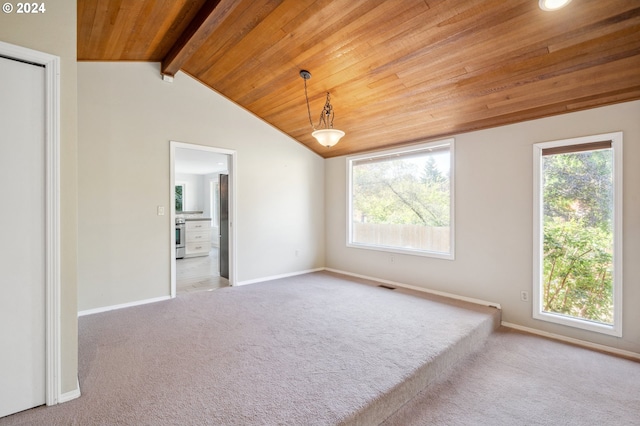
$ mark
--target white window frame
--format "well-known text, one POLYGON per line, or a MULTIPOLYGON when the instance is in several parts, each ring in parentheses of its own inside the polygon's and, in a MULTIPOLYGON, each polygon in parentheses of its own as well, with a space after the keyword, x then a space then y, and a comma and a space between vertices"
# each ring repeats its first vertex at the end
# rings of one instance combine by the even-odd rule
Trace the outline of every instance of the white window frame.
POLYGON ((623 136, 622 132, 609 133, 534 144, 533 149, 534 164, 533 169, 534 196, 533 227, 533 318, 567 326, 619 337, 622 337, 622 299, 623 281, 622 277, 623 267, 622 263, 623 215, 622 203, 623 197, 623 176, 622 167, 623 163, 622 146, 623 136), (613 152, 613 175, 614 183, 613 216, 614 220, 613 275, 613 306, 614 312, 613 321, 611 325, 543 311, 542 295, 543 254, 543 217, 542 180, 543 176, 542 163, 542 149, 598 142, 611 141, 613 152))
POLYGON ((405 254, 451 260, 455 260, 455 164, 455 140, 451 138, 415 145, 408 147, 372 152, 347 157, 346 165, 347 169, 347 228, 346 243, 347 247, 394 253, 405 254), (450 249, 448 253, 442 252, 402 248, 398 247, 367 244, 354 242, 352 240, 353 230, 352 222, 353 212, 352 205, 353 195, 352 191, 353 185, 353 164, 359 160, 390 156, 395 154, 400 155, 404 155, 431 148, 441 147, 448 144, 449 150, 450 174, 449 178, 450 190, 450 249))

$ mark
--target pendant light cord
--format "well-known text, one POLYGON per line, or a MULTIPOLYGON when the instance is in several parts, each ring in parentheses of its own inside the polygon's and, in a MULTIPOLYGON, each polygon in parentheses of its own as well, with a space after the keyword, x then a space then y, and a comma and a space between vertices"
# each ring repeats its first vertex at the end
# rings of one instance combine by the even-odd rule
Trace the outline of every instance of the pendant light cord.
POLYGON ((309 102, 307 91, 307 79, 303 77, 304 83, 305 95, 308 113, 308 116, 310 124, 313 130, 315 131, 316 129, 313 123, 311 116, 309 102))

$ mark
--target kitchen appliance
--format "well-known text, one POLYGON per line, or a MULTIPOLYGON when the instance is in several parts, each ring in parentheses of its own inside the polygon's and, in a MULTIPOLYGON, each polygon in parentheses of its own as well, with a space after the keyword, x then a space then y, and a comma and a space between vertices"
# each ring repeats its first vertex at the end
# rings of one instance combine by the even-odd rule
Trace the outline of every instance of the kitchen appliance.
POLYGON ((185 231, 185 218, 176 218, 175 223, 175 231, 176 259, 184 258, 185 254, 185 238, 186 240, 185 231))

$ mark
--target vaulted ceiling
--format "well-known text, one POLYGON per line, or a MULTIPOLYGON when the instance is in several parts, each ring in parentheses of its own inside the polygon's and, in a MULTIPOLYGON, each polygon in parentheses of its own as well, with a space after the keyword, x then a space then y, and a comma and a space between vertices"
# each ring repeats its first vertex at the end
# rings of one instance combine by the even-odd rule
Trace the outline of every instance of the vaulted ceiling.
POLYGON ((640 0, 573 0, 566 8, 553 12, 542 11, 534 0, 78 0, 78 61, 161 61, 163 75, 185 72, 325 157, 395 146, 640 98, 640 0), (319 145, 312 137, 304 94, 304 80, 298 75, 301 69, 309 70, 313 77, 307 82, 313 120, 317 122, 328 91, 335 111, 335 127, 347 132, 345 137, 332 149, 319 145))

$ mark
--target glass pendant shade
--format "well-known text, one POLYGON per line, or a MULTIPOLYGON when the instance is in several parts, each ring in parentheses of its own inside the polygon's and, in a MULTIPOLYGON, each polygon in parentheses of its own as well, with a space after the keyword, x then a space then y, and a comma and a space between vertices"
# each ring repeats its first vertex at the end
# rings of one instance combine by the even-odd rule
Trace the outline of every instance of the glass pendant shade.
POLYGON ((338 142, 346 133, 342 131, 337 129, 324 129, 316 130, 312 132, 312 136, 322 145, 326 147, 331 147, 338 143, 338 142))

